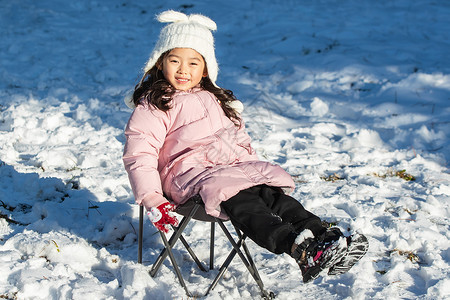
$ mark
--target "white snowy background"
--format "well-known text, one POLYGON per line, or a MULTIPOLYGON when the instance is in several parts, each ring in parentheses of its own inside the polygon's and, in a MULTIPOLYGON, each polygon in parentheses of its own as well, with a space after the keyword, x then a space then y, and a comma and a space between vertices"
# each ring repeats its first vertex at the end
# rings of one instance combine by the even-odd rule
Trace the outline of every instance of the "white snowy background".
MULTIPOLYGON (((445 0, 315 1, 276 0, 178 1, 169 0, 135 1, 120 0, 100 1, 17 0, 0 3, 0 299, 187 299, 167 260, 155 279, 147 275, 150 266, 163 245, 150 222, 145 222, 144 265, 137 264, 138 207, 134 202, 121 157, 124 141, 123 130, 131 111, 123 104, 123 97, 136 83, 161 28, 154 15, 166 9, 205 14, 217 22, 216 48, 220 69, 218 85, 233 90, 245 105, 244 117, 255 148, 262 159, 278 163, 294 176, 297 186, 293 195, 307 208, 328 222, 337 224, 345 233, 360 232, 368 236, 371 245, 367 254, 347 275, 322 277, 309 284, 302 283, 299 268, 288 255, 274 255, 248 241, 266 287, 281 299, 450 299, 449 201, 450 197, 450 21, 450 2, 445 0)), ((259 289, 237 258, 224 278, 206 299, 258 299, 259 289)), ((192 282, 190 290, 202 293, 216 273, 199 272, 183 248, 175 248, 176 257, 183 262, 182 272, 192 282)), ((207 263, 209 226, 194 222, 187 230, 187 238, 207 263)), ((217 266, 230 250, 224 236, 217 234, 217 266)))

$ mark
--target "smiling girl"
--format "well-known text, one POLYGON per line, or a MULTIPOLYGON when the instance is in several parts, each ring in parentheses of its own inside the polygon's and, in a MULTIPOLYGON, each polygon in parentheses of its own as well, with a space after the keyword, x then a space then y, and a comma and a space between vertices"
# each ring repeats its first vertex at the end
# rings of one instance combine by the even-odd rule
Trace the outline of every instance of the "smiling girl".
POLYGON ((333 274, 340 274, 349 270, 367 251, 367 239, 360 233, 346 238, 337 227, 328 229, 322 226, 320 218, 308 211, 295 199, 284 193, 284 189, 293 190, 295 186, 291 176, 279 166, 258 159, 241 118, 242 103, 236 99, 232 92, 217 86, 218 65, 214 53, 214 41, 211 30, 216 30, 216 24, 210 19, 201 15, 186 15, 180 12, 166 11, 158 16, 158 21, 170 23, 162 29, 159 39, 144 68, 144 75, 136 87, 129 103, 134 109, 125 130, 126 140, 123 159, 137 204, 144 205, 150 219, 157 229, 167 232, 170 225, 177 225, 177 219, 171 214, 175 207, 182 204, 194 195, 200 195, 205 205, 206 213, 219 218, 230 219, 233 224, 259 245, 276 254, 286 253, 292 256, 299 264, 305 283, 315 278, 323 271, 333 274))

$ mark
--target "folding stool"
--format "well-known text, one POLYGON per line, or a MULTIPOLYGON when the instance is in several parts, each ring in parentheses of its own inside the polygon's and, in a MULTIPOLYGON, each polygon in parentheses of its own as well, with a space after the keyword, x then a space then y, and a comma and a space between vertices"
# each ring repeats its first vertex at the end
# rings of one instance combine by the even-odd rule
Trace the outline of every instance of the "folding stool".
MULTIPOLYGON (((196 195, 188 200, 186 203, 178 207, 175 212, 183 216, 183 217, 178 227, 172 227, 174 232, 168 241, 163 232, 159 232, 164 245, 163 249, 150 270, 150 276, 155 277, 164 260, 169 256, 171 263, 180 283, 183 287, 189 297, 199 296, 190 293, 184 280, 178 265, 173 254, 172 249, 177 241, 180 240, 188 252, 201 270, 207 272, 207 271, 197 257, 192 249, 186 241, 182 234, 187 225, 192 219, 211 223, 210 258, 210 270, 214 269, 214 247, 215 225, 217 222, 231 244, 233 248, 219 270, 219 272, 212 282, 204 295, 205 297, 215 287, 224 274, 234 258, 238 254, 244 264, 260 288, 262 298, 267 299, 272 299, 276 296, 271 292, 267 292, 264 288, 262 280, 252 259, 245 243, 246 235, 235 227, 238 240, 235 241, 221 219, 207 215, 204 208, 204 204, 200 196, 196 195)), ((140 205, 138 248, 138 263, 142 263, 143 233, 144 208, 140 205)))

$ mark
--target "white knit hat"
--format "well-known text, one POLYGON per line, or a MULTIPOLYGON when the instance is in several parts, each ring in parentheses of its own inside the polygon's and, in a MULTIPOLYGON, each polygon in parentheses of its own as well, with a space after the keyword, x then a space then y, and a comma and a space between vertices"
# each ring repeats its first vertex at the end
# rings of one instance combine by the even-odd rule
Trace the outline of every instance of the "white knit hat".
POLYGON ((163 12, 157 16, 158 21, 165 23, 170 23, 162 29, 158 40, 144 68, 144 72, 150 70, 156 63, 161 54, 169 50, 176 48, 190 48, 195 50, 203 56, 205 60, 208 72, 208 75, 214 86, 217 79, 218 71, 218 65, 215 57, 214 44, 214 39, 211 32, 217 29, 216 23, 209 18, 199 14, 195 14, 187 15, 183 13, 171 10, 163 12))

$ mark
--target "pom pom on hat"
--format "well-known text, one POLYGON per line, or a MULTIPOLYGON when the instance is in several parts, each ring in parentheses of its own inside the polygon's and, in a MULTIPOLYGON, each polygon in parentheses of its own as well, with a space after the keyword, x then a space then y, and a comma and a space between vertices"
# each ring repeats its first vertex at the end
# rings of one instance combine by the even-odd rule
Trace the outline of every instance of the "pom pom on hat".
POLYGON ((162 29, 158 40, 151 54, 149 59, 144 67, 144 72, 150 70, 156 63, 158 59, 164 52, 177 48, 189 48, 193 49, 202 55, 205 60, 209 77, 215 86, 219 68, 216 60, 214 48, 214 39, 211 32, 217 29, 216 23, 208 17, 198 14, 187 15, 183 13, 171 10, 160 13, 157 17, 157 21, 164 23, 170 23, 162 29))
POLYGON ((238 100, 235 100, 228 103, 230 104, 227 104, 239 114, 243 114, 242 113, 244 109, 244 106, 242 102, 238 100))

